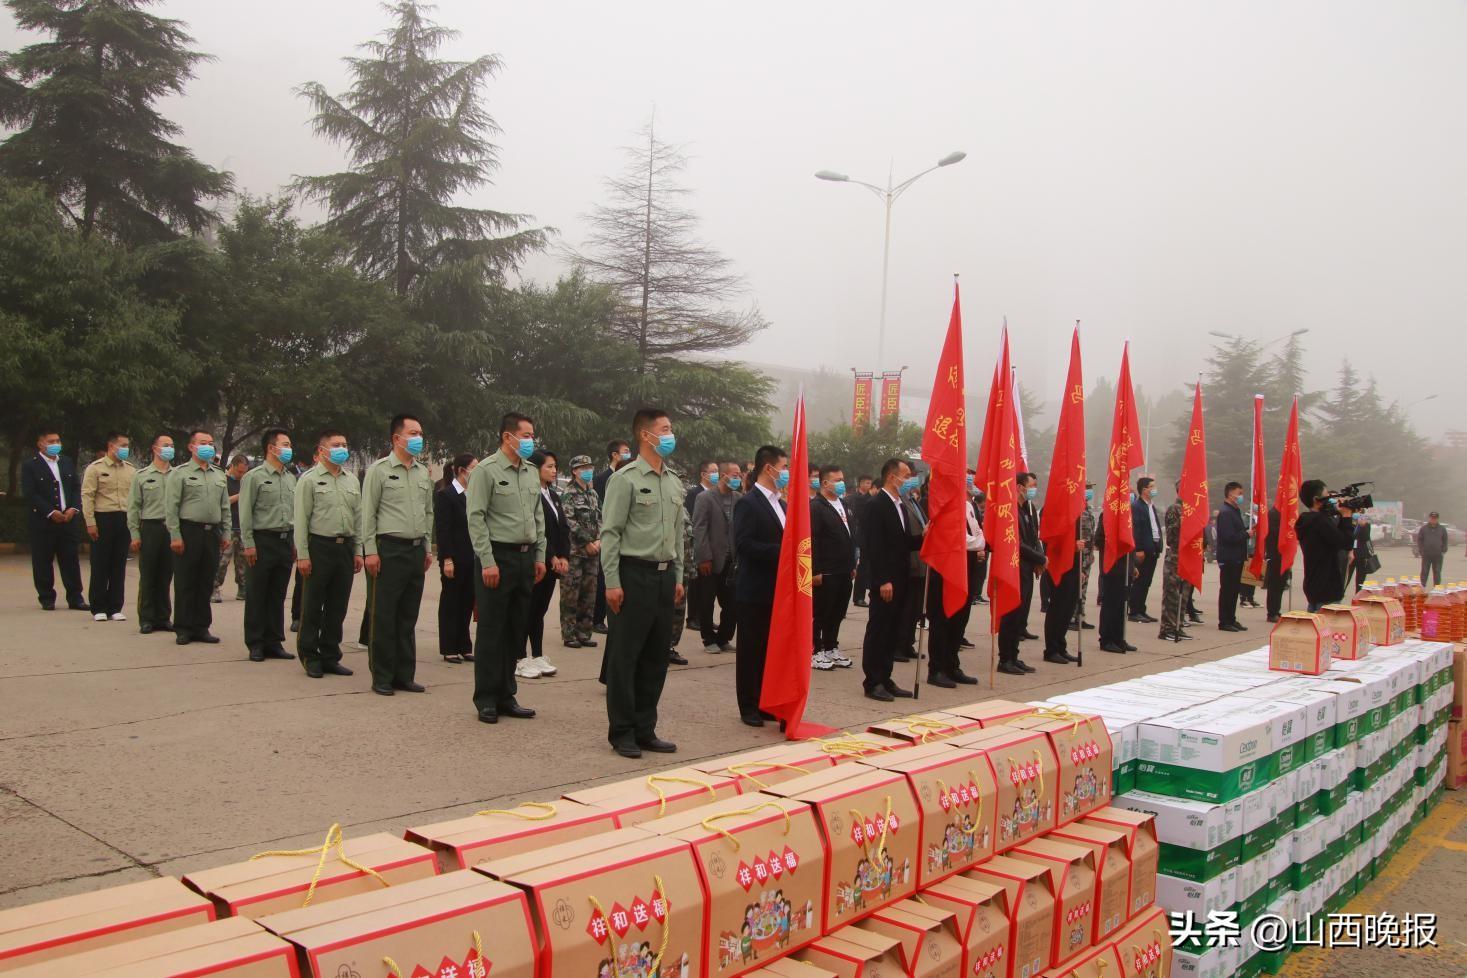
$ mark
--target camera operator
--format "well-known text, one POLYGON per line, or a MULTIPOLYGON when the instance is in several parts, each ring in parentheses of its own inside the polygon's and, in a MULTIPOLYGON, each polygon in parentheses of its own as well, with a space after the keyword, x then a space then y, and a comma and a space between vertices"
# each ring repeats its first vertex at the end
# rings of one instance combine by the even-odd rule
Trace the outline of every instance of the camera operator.
POLYGON ((1296 520, 1296 532, 1304 560, 1303 589, 1310 612, 1317 612, 1322 606, 1340 601, 1343 597, 1345 588, 1344 557, 1354 548, 1353 510, 1345 504, 1354 500, 1338 500, 1327 494, 1323 480, 1306 480, 1300 487, 1300 502, 1305 509, 1296 520))

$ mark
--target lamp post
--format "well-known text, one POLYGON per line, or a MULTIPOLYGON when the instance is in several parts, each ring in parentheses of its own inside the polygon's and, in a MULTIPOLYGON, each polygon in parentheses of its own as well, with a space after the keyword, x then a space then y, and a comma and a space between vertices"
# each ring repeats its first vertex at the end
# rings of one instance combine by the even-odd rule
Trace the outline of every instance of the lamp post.
POLYGON ((849 183, 866 188, 884 201, 885 218, 880 315, 877 356, 877 371, 883 369, 884 353, 892 208, 896 200, 919 179, 937 169, 958 163, 966 158, 966 152, 956 151, 943 157, 933 166, 899 183, 892 184, 890 174, 886 188, 869 183, 852 179, 844 173, 828 170, 820 170, 814 175, 818 179, 831 182, 849 183))

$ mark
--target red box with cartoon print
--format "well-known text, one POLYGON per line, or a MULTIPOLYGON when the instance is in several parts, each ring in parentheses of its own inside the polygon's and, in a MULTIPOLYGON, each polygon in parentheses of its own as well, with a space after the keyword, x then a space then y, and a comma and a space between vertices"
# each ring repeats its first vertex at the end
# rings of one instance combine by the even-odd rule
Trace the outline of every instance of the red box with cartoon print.
POLYGON ((1056 827, 1056 786, 1058 765, 1053 747, 1045 732, 1026 730, 1006 724, 949 740, 949 744, 978 752, 985 756, 994 774, 997 787, 995 799, 996 819, 994 852, 1001 853, 1056 827))
POLYGON ((1169 978, 1172 970, 1172 946, 1167 912, 1158 906, 1151 909, 1136 917, 1114 936, 1113 941, 1127 978, 1169 978))
POLYGON ((1056 899, 1051 965, 1063 965, 1091 946, 1094 927, 1094 914, 1097 898, 1097 865, 1094 851, 1088 847, 1040 837, 1014 850, 1014 855, 1026 861, 1050 866, 1056 899))
POLYGON ((1040 707, 1030 716, 1014 719, 1009 725, 1021 729, 1041 731, 1049 738, 1059 766, 1056 792, 1058 796, 1057 825, 1064 826, 1090 812, 1109 805, 1112 795, 1112 742, 1103 719, 1099 715, 1074 713, 1063 707, 1040 707))

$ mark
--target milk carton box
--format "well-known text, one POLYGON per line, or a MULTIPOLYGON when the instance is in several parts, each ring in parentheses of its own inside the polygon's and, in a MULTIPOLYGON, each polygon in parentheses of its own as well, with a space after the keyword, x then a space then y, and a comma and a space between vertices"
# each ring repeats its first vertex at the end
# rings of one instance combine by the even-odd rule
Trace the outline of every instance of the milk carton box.
POLYGON ((1139 727, 1140 759, 1137 769, 1137 786, 1142 790, 1214 803, 1233 800, 1269 781, 1273 775, 1274 717, 1246 711, 1221 712, 1209 705, 1143 723, 1139 727))
POLYGON ((1238 868, 1232 868, 1204 882, 1186 880, 1164 874, 1157 874, 1156 897, 1157 905, 1172 913, 1194 913, 1199 921, 1204 921, 1211 912, 1229 910, 1238 900, 1238 868))
POLYGON ((1212 804, 1136 791, 1115 797, 1112 805, 1155 816, 1158 845, 1158 871, 1182 879, 1206 881, 1237 865, 1241 857, 1241 838, 1243 822, 1243 802, 1236 800, 1223 804, 1212 804))

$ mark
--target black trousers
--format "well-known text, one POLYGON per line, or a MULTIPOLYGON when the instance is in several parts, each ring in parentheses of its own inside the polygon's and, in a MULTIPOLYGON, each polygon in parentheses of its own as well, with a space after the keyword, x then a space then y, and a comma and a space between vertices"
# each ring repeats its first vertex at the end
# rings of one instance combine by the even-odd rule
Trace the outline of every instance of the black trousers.
POLYGON ((308 540, 308 558, 311 562, 311 576, 299 579, 295 591, 301 598, 301 623, 297 638, 297 653, 303 667, 338 663, 342 659, 341 645, 346 614, 355 576, 356 541, 351 538, 338 538, 313 535, 308 540))
POLYGON ((772 615, 772 605, 752 602, 739 602, 738 608, 736 667, 736 691, 737 705, 741 716, 757 715, 759 711, 772 615))
POLYGON ((294 572, 294 583, 291 594, 291 606, 290 615, 292 622, 297 624, 301 621, 302 609, 302 600, 304 585, 304 580, 298 569, 294 572))
POLYGON ((115 614, 122 612, 124 601, 126 562, 131 540, 125 511, 99 512, 95 514, 98 538, 92 542, 90 557, 90 579, 88 600, 95 613, 115 614))
POLYGON ((1040 609, 1041 613, 1047 612, 1052 598, 1053 588, 1052 582, 1048 574, 1046 573, 1039 578, 1038 585, 1038 590, 1040 598, 1040 609))
POLYGON ((1277 618, 1281 613, 1283 597, 1287 582, 1288 575, 1279 573, 1280 559, 1274 558, 1267 561, 1265 569, 1264 581, 1266 594, 1266 614, 1271 618, 1277 618))
MULTIPOLYGON (((1053 587, 1044 627, 1045 655, 1067 655, 1067 635, 1071 624, 1075 622, 1079 598, 1079 569, 1078 564, 1062 575, 1058 584, 1053 587)), ((1050 578, 1047 569, 1043 576, 1050 578)))
POLYGON ((184 553, 173 555, 174 602, 175 606, 174 625, 177 633, 195 635, 207 632, 212 624, 212 612, 210 601, 213 591, 213 584, 219 561, 221 535, 219 525, 180 521, 180 533, 184 546, 184 553))
POLYGON ((613 745, 630 746, 656 736, 658 707, 667 675, 676 582, 676 574, 671 561, 660 571, 655 564, 624 557, 619 561, 623 600, 620 613, 609 613, 605 664, 608 740, 613 745))
POLYGON ((901 627, 899 649, 913 656, 916 651, 916 635, 918 624, 924 616, 925 606, 924 583, 926 574, 922 576, 910 577, 902 592, 901 627))
POLYGON ((244 617, 244 633, 246 645, 250 649, 283 646, 285 636, 284 605, 294 567, 292 530, 279 531, 254 531, 256 558, 254 565, 247 566, 244 617))
POLYGON ((1428 587, 1441 585, 1444 558, 1443 554, 1429 555, 1423 554, 1421 558, 1421 567, 1420 578, 1423 585, 1428 587), (1432 579, 1432 583, 1428 584, 1429 574, 1432 579))
POLYGON ((868 692, 878 687, 891 686, 894 654, 902 639, 903 612, 908 600, 909 578, 904 577, 893 582, 893 595, 891 601, 882 600, 879 587, 871 590, 869 615, 862 646, 863 687, 868 692))
POLYGON ((1244 565, 1241 561, 1236 563, 1219 563, 1219 572, 1218 623, 1224 625, 1236 622, 1236 610, 1241 587, 1241 577, 1244 565))
POLYGON ((734 639, 738 617, 734 594, 734 562, 729 558, 722 572, 716 572, 706 577, 699 577, 694 580, 700 585, 694 596, 700 604, 696 607, 696 617, 699 623, 701 640, 706 645, 731 643, 734 639), (715 600, 718 607, 718 618, 715 624, 714 608, 715 600))
POLYGON ((1019 605, 1001 618, 998 636, 998 653, 1000 661, 1011 662, 1018 659, 1021 636, 1027 625, 1035 584, 1035 578, 1028 567, 1021 565, 1019 571, 1021 598, 1019 605))
POLYGON ((1160 554, 1147 553, 1138 564, 1133 556, 1133 566, 1137 573, 1130 585, 1129 610, 1131 615, 1147 615, 1146 606, 1150 588, 1153 582, 1156 570, 1156 566, 1160 559, 1160 554))
POLYGON ((861 553, 861 548, 857 547, 857 562, 856 575, 853 582, 853 600, 858 601, 866 601, 869 589, 869 568, 861 553))
POLYGON ((414 680, 416 665, 415 630, 424 588, 426 549, 422 540, 409 540, 379 535, 376 542, 380 566, 377 576, 368 580, 368 602, 371 619, 368 647, 369 665, 374 685, 403 685, 414 680))
POLYGON ((684 608, 688 628, 697 629, 701 632, 702 620, 699 616, 703 601, 702 593, 708 580, 697 574, 695 567, 689 569, 691 575, 685 584, 684 608))
POLYGON ((607 607, 605 597, 605 584, 604 571, 598 571, 595 604, 593 615, 593 626, 605 626, 607 622, 607 607))
POLYGON ((950 617, 945 613, 944 602, 946 581, 938 574, 929 575, 926 612, 929 625, 927 640, 929 677, 940 674, 952 677, 960 671, 959 658, 960 643, 970 612, 970 606, 966 598, 968 587, 964 588, 965 599, 959 611, 950 617))
POLYGON ((173 555, 170 549, 170 538, 163 519, 140 521, 140 546, 138 556, 138 613, 140 626, 145 624, 156 627, 169 625, 172 613, 170 594, 173 568, 173 555))
POLYGON ((532 657, 539 658, 543 656, 544 621, 552 600, 559 575, 548 571, 538 584, 533 585, 527 620, 526 641, 521 644, 517 658, 525 658, 527 649, 532 657))
POLYGON ((473 649, 470 627, 475 605, 474 573, 477 563, 471 559, 461 560, 454 559, 456 577, 450 579, 440 574, 441 592, 438 610, 438 624, 440 655, 472 653, 473 649))
POLYGON ((513 701, 517 695, 516 664, 526 641, 534 583, 534 544, 524 550, 518 545, 495 545, 492 552, 500 574, 499 586, 491 588, 483 583, 482 562, 476 559, 474 586, 478 617, 474 666, 475 680, 473 702, 476 710, 496 709, 513 701))
POLYGON ((74 607, 81 605, 85 600, 80 569, 76 522, 54 523, 31 512, 29 516, 29 534, 34 585, 39 601, 45 605, 54 604, 57 598, 53 564, 59 569, 68 605, 74 607))
POLYGON ((975 578, 970 587, 970 600, 975 601, 983 595, 983 591, 988 575, 988 562, 987 560, 976 563, 975 578))
POLYGON ((1128 559, 1123 556, 1118 558, 1109 571, 1101 573, 1099 583, 1099 615, 1098 630, 1099 642, 1125 643, 1125 629, 1127 618, 1128 583, 1126 579, 1128 571, 1128 559))
POLYGON ((820 586, 813 588, 814 650, 830 650, 839 648, 839 631, 851 599, 853 583, 850 573, 822 575, 820 586))

